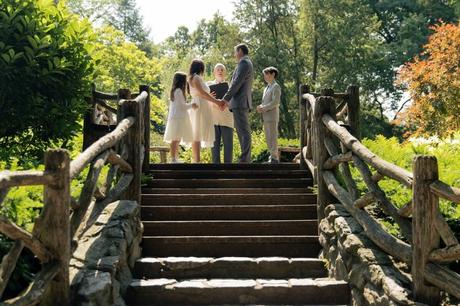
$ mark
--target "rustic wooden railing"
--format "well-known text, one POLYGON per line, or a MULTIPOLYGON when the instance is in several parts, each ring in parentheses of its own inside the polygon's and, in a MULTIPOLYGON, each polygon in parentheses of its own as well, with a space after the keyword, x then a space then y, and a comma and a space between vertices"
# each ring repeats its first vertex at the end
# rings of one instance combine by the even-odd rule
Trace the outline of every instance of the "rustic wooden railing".
MULTIPOLYGON (((44 185, 44 205, 40 216, 35 222, 33 231, 29 233, 4 217, 0 215, 0 233, 12 239, 14 243, 8 254, 4 256, 0 266, 0 298, 3 293, 24 247, 32 251, 42 264, 42 268, 29 286, 20 296, 2 302, 2 305, 70 305, 69 294, 69 263, 71 254, 80 235, 92 221, 91 217, 95 212, 100 211, 108 204, 117 200, 126 199, 140 202, 142 166, 146 158, 150 141, 147 131, 150 123, 149 112, 149 98, 148 87, 143 86, 135 99, 131 99, 129 91, 121 90, 118 96, 117 124, 114 130, 98 139, 71 162, 68 151, 60 149, 48 150, 45 154, 45 171, 34 171, 0 172, 0 205, 7 196, 9 189, 16 186, 37 185, 44 185), (89 165, 89 169, 81 192, 77 200, 71 197, 70 188, 71 180, 76 178, 89 165), (110 167, 101 186, 98 184, 102 169, 106 164, 110 167)), ((113 95, 95 94, 102 98, 113 98, 113 95)))
POLYGON ((318 193, 318 217, 320 222, 325 216, 324 210, 326 205, 339 201, 364 229, 365 234, 382 250, 396 259, 406 263, 411 267, 413 282, 414 300, 431 305, 440 305, 440 289, 460 299, 460 275, 450 269, 445 265, 460 259, 460 244, 439 210, 439 197, 460 204, 460 189, 448 185, 439 180, 437 160, 431 156, 416 156, 413 161, 412 173, 386 161, 374 154, 359 141, 359 89, 355 86, 350 86, 346 93, 335 94, 332 90, 325 90, 320 94, 308 93, 308 86, 302 85, 299 92, 301 126, 302 168, 308 167, 313 174, 318 193), (378 184, 384 177, 400 182, 401 188, 408 188, 413 192, 412 200, 399 209, 393 204, 378 184), (397 224, 403 237, 400 239, 388 233, 377 219, 367 212, 366 207, 374 203, 397 224), (361 196, 350 168, 351 164, 356 168, 368 190, 361 196))

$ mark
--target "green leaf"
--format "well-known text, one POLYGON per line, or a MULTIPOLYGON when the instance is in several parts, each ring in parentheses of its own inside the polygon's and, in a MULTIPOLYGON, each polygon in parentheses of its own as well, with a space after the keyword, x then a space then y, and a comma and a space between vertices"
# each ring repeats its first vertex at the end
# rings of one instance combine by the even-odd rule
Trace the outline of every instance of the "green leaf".
POLYGON ((25 46, 24 49, 29 56, 34 56, 35 53, 32 48, 31 48, 27 46, 25 46))
POLYGON ((16 24, 15 22, 15 26, 18 31, 18 32, 23 33, 24 29, 23 25, 21 23, 17 22, 16 24))
POLYGON ((10 57, 7 53, 3 53, 1 56, 6 63, 10 63, 11 58, 10 57))
POLYGON ((32 47, 34 49, 38 49, 38 45, 34 38, 32 36, 28 35, 27 38, 27 39, 29 43, 32 47))

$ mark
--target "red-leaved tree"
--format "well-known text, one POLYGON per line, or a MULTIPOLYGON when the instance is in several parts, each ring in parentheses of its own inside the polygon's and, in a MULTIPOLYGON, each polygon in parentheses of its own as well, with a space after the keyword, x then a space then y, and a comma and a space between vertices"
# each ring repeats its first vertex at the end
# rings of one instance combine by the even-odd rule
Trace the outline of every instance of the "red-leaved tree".
POLYGON ((448 24, 442 23, 433 27, 434 31, 420 56, 416 57, 413 62, 406 64, 402 69, 399 76, 399 82, 405 85, 412 98, 412 103, 403 113, 399 120, 408 128, 410 134, 420 135, 433 134, 444 136, 448 135, 460 129, 460 24, 448 24))

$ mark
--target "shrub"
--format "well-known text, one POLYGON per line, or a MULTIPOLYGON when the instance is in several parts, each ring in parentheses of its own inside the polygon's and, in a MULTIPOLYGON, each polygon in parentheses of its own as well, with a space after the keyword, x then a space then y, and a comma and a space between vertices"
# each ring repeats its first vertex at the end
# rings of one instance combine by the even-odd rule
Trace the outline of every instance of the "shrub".
MULTIPOLYGON (((415 155, 420 154, 431 155, 435 156, 438 160, 439 173, 440 179, 450 185, 460 187, 460 160, 457 158, 460 153, 460 133, 456 133, 452 138, 440 139, 436 137, 428 138, 413 138, 406 142, 400 143, 396 137, 386 138, 383 136, 377 136, 375 140, 364 139, 363 144, 373 152, 382 158, 407 170, 412 172, 412 162, 415 155)), ((400 207, 408 202, 412 196, 412 192, 397 182, 391 179, 386 178, 379 182, 380 187, 385 191, 387 195, 396 206, 400 207)), ((440 200, 440 207, 441 211, 449 220, 460 219, 460 206, 445 200, 440 200)), ((358 186, 361 191, 365 191, 365 186, 357 170, 353 168, 353 175, 357 178, 359 182, 358 186)))
POLYGON ((31 160, 35 162, 41 158, 45 149, 50 146, 63 146, 80 128, 79 121, 85 107, 84 96, 90 88, 89 77, 93 71, 91 58, 88 47, 93 38, 90 24, 67 11, 62 3, 56 6, 52 0, 2 0, 0 4, 0 120, 0 159, 8 161, 15 156, 20 158, 20 162, 31 160))

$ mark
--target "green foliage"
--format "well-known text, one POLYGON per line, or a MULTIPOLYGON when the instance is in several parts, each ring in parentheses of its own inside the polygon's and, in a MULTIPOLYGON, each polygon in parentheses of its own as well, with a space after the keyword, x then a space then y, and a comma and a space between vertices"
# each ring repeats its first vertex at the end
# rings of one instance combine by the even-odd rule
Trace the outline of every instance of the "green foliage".
POLYGON ((351 83, 359 83, 364 107, 373 110, 369 114, 376 112, 380 115, 368 117, 369 123, 382 132, 391 130, 384 118, 386 110, 396 110, 401 99, 402 89, 395 82, 397 69, 420 52, 428 37, 432 32, 430 26, 442 20, 450 22, 456 18, 453 12, 454 2, 410 0, 406 1, 390 0, 381 1, 367 0, 300 0, 301 5, 300 16, 300 26, 305 37, 302 52, 306 54, 307 69, 310 74, 310 81, 318 88, 329 87, 342 91, 351 83))
MULTIPOLYGON (((256 163, 267 162, 269 155, 263 131, 252 131, 252 161, 256 163)), ((290 146, 293 147, 299 147, 299 140, 295 139, 291 139, 279 138, 278 142, 279 146, 286 147, 290 146)), ((233 161, 236 162, 241 152, 236 132, 234 133, 233 152, 233 161)), ((190 148, 183 147, 183 149, 180 153, 180 159, 185 162, 190 163, 192 159, 192 153, 190 148)), ((203 163, 212 163, 211 149, 201 149, 201 159, 203 163)), ((168 144, 163 142, 163 136, 155 133, 151 135, 153 144, 163 146, 169 146, 168 144)), ((158 164, 160 161, 158 154, 152 154, 151 161, 158 164)), ((282 161, 292 161, 293 157, 287 156, 282 158, 282 161)), ((222 157, 221 160, 223 160, 223 150, 221 150, 222 157)), ((168 156, 169 161, 170 156, 168 156)))
POLYGON ((152 120, 159 124, 163 122, 163 117, 166 112, 165 105, 158 98, 162 92, 162 87, 160 84, 160 77, 161 66, 158 60, 148 58, 145 52, 141 50, 133 43, 127 41, 123 32, 117 30, 110 26, 105 26, 96 30, 97 36, 97 41, 95 45, 93 55, 97 62, 96 71, 94 75, 94 81, 98 90, 114 92, 121 88, 125 88, 129 89, 133 92, 137 92, 140 84, 150 85, 152 94, 151 99, 152 120))
MULTIPOLYGON (((33 230, 35 220, 41 213, 43 206, 43 186, 12 187, 0 209, 0 215, 6 217, 21 227, 30 232, 33 230)), ((16 296, 32 281, 34 274, 40 270, 40 264, 31 251, 24 249, 23 251, 3 297, 4 299, 16 296)), ((71 196, 78 197, 80 193, 87 175, 89 167, 88 167, 71 182, 71 196)), ((80 134, 69 141, 69 147, 74 148, 70 151, 70 155, 73 160, 81 152, 82 140, 82 135, 80 134)), ((19 164, 18 159, 12 159, 8 166, 6 162, 0 162, 0 172, 7 169, 11 171, 28 170, 23 163, 19 164)), ((8 252, 13 242, 0 234, 0 259, 8 252)), ((101 174, 100 179, 104 178, 108 167, 104 167, 101 174)), ((43 164, 33 169, 37 170, 44 170, 43 164)))
POLYGON ((136 44, 141 50, 146 52, 150 57, 154 51, 154 44, 148 39, 150 30, 144 26, 143 19, 135 2, 135 0, 67 0, 66 5, 74 12, 84 18, 88 18, 93 24, 97 24, 105 26, 110 25, 124 33, 128 40, 136 44))
MULTIPOLYGON (((454 137, 443 140, 435 137, 427 139, 421 138, 415 138, 402 144, 396 137, 388 138, 381 136, 377 136, 375 140, 363 139, 363 144, 373 152, 382 158, 407 170, 412 171, 412 161, 415 155, 420 154, 425 154, 434 155, 438 159, 439 173, 440 179, 450 185, 460 187, 460 161, 457 157, 460 152, 460 135, 458 132, 454 137)), ((390 179, 386 178, 379 182, 380 187, 384 190, 394 204, 398 207, 400 207, 407 203, 412 197, 412 192, 397 182, 390 179)), ((460 206, 441 199, 440 204, 441 212, 449 219, 460 219, 460 206)), ((358 188, 364 192, 365 186, 357 170, 353 168, 353 174, 359 181, 358 188)))
POLYGON ((79 121, 85 108, 84 95, 89 91, 89 75, 93 72, 92 60, 89 54, 89 43, 93 38, 90 24, 69 13, 62 4, 55 6, 52 0, 3 0, 0 4, 0 85, 0 140, 0 159, 8 161, 12 156, 21 157, 21 162, 41 158, 43 152, 47 147, 65 144, 80 128, 79 121))
MULTIPOLYGON (((251 48, 250 55, 253 61, 256 80, 254 87, 254 104, 256 105, 260 103, 265 85, 261 71, 268 66, 275 66, 281 71, 276 81, 281 85, 282 92, 280 106, 280 133, 282 137, 292 138, 296 137, 298 111, 297 94, 297 89, 302 82, 305 72, 305 57, 301 49, 301 44, 303 37, 302 32, 298 27, 297 23, 299 8, 298 1, 290 0, 269 1, 265 0, 238 0, 236 4, 235 17, 242 30, 244 40, 251 48)), ((258 125, 259 130, 262 125, 258 125)))

